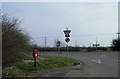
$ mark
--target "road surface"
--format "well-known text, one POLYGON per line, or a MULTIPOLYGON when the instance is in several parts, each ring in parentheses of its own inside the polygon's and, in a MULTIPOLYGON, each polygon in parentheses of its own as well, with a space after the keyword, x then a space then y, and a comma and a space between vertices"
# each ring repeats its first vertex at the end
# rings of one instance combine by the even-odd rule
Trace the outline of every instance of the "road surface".
MULTIPOLYGON (((82 69, 70 68, 72 69, 65 69, 57 71, 53 71, 45 74, 41 76, 44 77, 118 77, 118 52, 71 52, 65 53, 67 52, 61 52, 63 53, 58 55, 60 56, 69 57, 74 58, 83 62, 84 63, 84 67, 83 65, 82 69)), ((59 54, 57 53, 59 52, 39 52, 39 54, 55 55, 55 56, 59 54)))

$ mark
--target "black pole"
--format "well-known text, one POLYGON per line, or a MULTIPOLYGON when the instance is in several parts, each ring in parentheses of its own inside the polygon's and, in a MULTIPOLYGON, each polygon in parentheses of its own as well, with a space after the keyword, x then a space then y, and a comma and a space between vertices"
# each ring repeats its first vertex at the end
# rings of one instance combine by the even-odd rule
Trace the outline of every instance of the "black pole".
POLYGON ((58 47, 58 57, 60 53, 59 50, 59 45, 58 47))
POLYGON ((68 41, 67 43, 67 58, 68 56, 68 41))
POLYGON ((119 35, 120 33, 118 31, 118 41, 120 39, 119 35))
POLYGON ((36 67, 36 58, 34 58, 34 67, 36 67))

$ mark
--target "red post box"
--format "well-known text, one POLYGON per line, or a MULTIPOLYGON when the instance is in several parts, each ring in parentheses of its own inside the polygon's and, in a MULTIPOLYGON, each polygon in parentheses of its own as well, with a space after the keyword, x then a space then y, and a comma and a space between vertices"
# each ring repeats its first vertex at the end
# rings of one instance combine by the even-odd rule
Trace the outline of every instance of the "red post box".
POLYGON ((36 67, 36 59, 38 56, 38 50, 36 49, 34 49, 33 52, 34 63, 34 67, 36 67))
POLYGON ((39 50, 35 49, 33 51, 33 58, 37 58, 38 56, 38 51, 39 50))

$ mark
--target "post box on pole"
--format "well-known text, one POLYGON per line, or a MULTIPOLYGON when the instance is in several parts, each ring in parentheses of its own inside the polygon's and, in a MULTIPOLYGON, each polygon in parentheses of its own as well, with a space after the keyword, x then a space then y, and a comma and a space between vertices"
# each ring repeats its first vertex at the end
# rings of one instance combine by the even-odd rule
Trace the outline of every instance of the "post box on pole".
POLYGON ((35 48, 34 47, 33 53, 34 63, 34 67, 36 67, 36 59, 38 56, 38 50, 35 48))

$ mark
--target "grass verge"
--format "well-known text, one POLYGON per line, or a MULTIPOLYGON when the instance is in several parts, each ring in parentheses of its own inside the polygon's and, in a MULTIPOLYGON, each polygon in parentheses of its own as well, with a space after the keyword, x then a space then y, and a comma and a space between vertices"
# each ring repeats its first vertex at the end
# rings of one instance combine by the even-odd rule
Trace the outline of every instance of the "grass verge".
POLYGON ((70 58, 63 57, 57 56, 52 56, 42 55, 38 57, 37 60, 36 67, 34 67, 34 59, 31 57, 26 58, 20 62, 19 62, 15 64, 13 65, 15 66, 8 67, 2 70, 3 73, 2 74, 3 77, 34 77, 35 75, 36 74, 41 72, 45 70, 53 69, 58 68, 69 66, 70 66, 74 63, 78 62, 77 60, 70 58))

